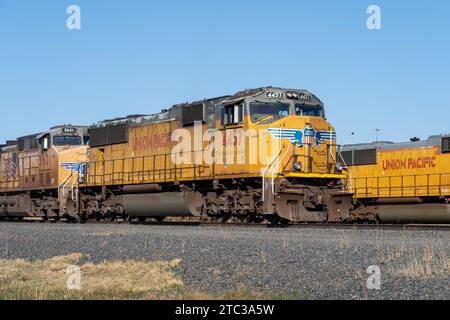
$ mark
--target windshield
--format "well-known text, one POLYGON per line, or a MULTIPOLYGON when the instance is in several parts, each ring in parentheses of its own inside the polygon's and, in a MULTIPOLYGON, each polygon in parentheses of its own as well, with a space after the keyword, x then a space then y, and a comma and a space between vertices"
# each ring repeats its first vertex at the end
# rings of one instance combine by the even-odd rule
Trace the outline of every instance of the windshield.
POLYGON ((250 109, 251 119, 253 123, 259 122, 262 123, 270 123, 289 115, 290 105, 279 102, 272 102, 268 103, 260 102, 251 102, 250 105, 250 109))
POLYGON ((295 105, 296 115, 301 116, 306 116, 323 117, 323 113, 322 108, 318 105, 315 106, 311 105, 299 104, 297 104, 295 105))
POLYGON ((77 136, 55 136, 53 139, 53 145, 57 146, 76 145, 81 145, 81 137, 77 136))

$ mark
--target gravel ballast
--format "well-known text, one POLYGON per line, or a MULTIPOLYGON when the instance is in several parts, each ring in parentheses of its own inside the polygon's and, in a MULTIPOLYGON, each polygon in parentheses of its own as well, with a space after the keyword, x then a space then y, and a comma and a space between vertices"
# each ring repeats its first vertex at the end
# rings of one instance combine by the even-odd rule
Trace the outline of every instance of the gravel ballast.
POLYGON ((19 223, 5 222, 0 224, 0 259, 43 259, 74 253, 88 254, 91 262, 134 259, 147 261, 181 259, 181 266, 174 271, 181 277, 186 289, 218 294, 231 291, 243 286, 254 292, 291 297, 297 299, 450 299, 450 232, 443 230, 363 230, 312 228, 289 228, 281 229, 234 227, 170 226, 114 224, 81 224, 19 223), (377 265, 381 272, 381 289, 368 289, 366 283, 368 278, 367 267, 377 265))

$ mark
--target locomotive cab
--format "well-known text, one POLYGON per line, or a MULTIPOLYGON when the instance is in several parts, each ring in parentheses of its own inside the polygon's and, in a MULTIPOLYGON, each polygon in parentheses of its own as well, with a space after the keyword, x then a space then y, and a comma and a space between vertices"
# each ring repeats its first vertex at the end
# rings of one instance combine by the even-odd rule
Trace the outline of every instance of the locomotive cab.
MULTIPOLYGON (((237 144, 250 142, 246 140, 252 135, 251 130, 255 132, 260 142, 258 146, 251 145, 246 154, 260 154, 258 165, 262 171, 268 165, 267 160, 272 159, 283 167, 282 174, 287 174, 288 177, 310 177, 330 179, 336 182, 340 180, 343 166, 337 162, 336 150, 336 134, 334 128, 327 122, 323 103, 314 95, 304 90, 288 90, 269 87, 241 92, 234 96, 226 98, 219 106, 220 122, 217 122, 216 127, 227 132, 236 128, 243 131, 231 133, 232 139, 226 142, 237 144), (267 148, 268 155, 262 155, 265 147, 267 148), (266 140, 267 146, 263 146, 266 140), (280 156, 274 156, 279 152, 280 156)), ((256 169, 248 167, 251 172, 256 169)), ((231 135, 226 132, 227 138, 231 135)))
MULTIPOLYGON (((345 177, 343 173, 344 167, 338 160, 335 128, 326 120, 324 105, 316 96, 306 90, 274 88, 269 87, 244 91, 224 99, 219 104, 215 116, 221 120, 216 122, 216 128, 223 131, 225 148, 231 147, 235 154, 227 159, 218 159, 225 164, 217 166, 216 170, 228 176, 247 173, 262 178, 262 197, 264 204, 263 210, 265 214, 275 213, 285 219, 292 221, 342 221, 350 219, 351 194, 342 190, 341 183, 345 177)), ((228 149, 224 152, 229 155, 228 149)))
POLYGON ((37 136, 37 140, 42 151, 48 151, 52 147, 59 149, 64 149, 82 146, 88 144, 89 140, 88 132, 87 131, 87 127, 76 127, 69 125, 62 126, 57 126, 50 129, 50 131, 41 134, 37 136))
POLYGON ((9 218, 40 217, 51 219, 57 218, 70 213, 75 214, 77 186, 79 175, 87 159, 88 141, 87 127, 79 126, 66 125, 54 127, 45 132, 18 138, 15 142, 1 148, 0 153, 0 211, 2 215, 9 218))

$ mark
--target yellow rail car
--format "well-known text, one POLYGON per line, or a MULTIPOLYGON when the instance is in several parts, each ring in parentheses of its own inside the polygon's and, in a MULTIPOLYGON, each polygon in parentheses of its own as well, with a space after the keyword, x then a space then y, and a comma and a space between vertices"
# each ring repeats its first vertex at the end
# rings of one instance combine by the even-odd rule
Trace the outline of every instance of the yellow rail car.
MULTIPOLYGON (((248 116, 245 116, 241 124, 224 125, 217 123, 221 139, 210 162, 205 160, 205 153, 214 146, 209 145, 210 141, 195 142, 195 136, 205 137, 210 129, 203 122, 198 126, 199 133, 196 133, 193 125, 180 127, 178 121, 170 120, 155 123, 142 121, 142 118, 131 118, 120 124, 114 123, 90 131, 93 139, 98 135, 97 131, 122 131, 123 137, 127 136, 127 142, 100 146, 91 146, 89 170, 86 179, 86 186, 117 185, 143 183, 159 183, 217 179, 236 179, 250 177, 261 177, 263 171, 277 152, 281 155, 277 158, 278 168, 293 168, 293 161, 303 160, 305 166, 302 170, 284 173, 289 177, 328 178, 334 179, 344 177, 334 170, 336 147, 333 142, 326 141, 322 144, 308 148, 299 147, 294 150, 294 146, 287 137, 285 141, 274 136, 270 132, 277 134, 277 129, 283 133, 288 128, 298 128, 313 127, 323 131, 334 133, 334 129, 325 121, 317 117, 308 117, 287 116, 275 123, 256 125, 251 122, 248 116), (172 140, 172 134, 179 128, 184 128, 192 139, 188 144, 198 146, 197 150, 191 150, 182 163, 177 163, 173 150, 178 143, 172 140)), ((270 176, 271 172, 267 172, 266 176, 270 176)))
POLYGON ((65 214, 76 214, 77 200, 77 192, 79 173, 87 159, 88 142, 87 127, 75 126, 56 126, 45 132, 19 138, 14 141, 9 141, 4 145, 0 146, 0 217, 16 218, 33 217, 56 218, 65 214))
POLYGON ((177 105, 154 115, 140 115, 104 121, 90 129, 90 152, 88 168, 80 187, 84 190, 82 211, 88 216, 101 218, 117 214, 143 218, 173 215, 189 215, 225 217, 247 216, 251 213, 261 217, 275 214, 287 220, 322 221, 329 219, 344 220, 349 217, 351 196, 341 191, 342 167, 336 160, 336 137, 335 130, 326 119, 323 104, 316 96, 304 90, 266 87, 242 92, 232 95, 177 105), (186 191, 196 196, 187 198, 186 191), (195 203, 195 209, 186 202, 195 203), (338 201, 333 198, 343 196, 338 201))
POLYGON ((380 214, 389 220, 395 214, 402 219, 421 220, 417 215, 440 222, 450 221, 450 212, 448 204, 450 197, 450 136, 442 135, 430 136, 427 140, 401 143, 381 142, 369 144, 346 145, 342 147, 342 162, 348 166, 348 190, 354 193, 354 197, 363 203, 379 205, 380 214), (408 204, 412 206, 404 206, 408 204))

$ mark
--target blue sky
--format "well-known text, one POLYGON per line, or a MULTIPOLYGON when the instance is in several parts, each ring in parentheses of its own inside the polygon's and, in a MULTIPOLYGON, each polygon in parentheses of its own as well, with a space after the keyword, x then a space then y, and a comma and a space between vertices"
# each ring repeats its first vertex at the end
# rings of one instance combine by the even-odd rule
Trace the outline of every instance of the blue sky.
POLYGON ((324 101, 330 122, 337 127, 339 143, 375 141, 375 128, 381 129, 380 137, 384 140, 404 141, 415 135, 422 138, 450 131, 450 2, 446 0, 424 1, 390 0, 316 1, 210 1, 192 1, 20 0, 0 0, 0 141, 45 130, 52 125, 66 123, 90 124, 103 119, 131 114, 156 112, 173 104, 233 93, 242 89, 270 85, 309 89, 324 101), (382 30, 371 31, 366 28, 367 7, 372 4, 380 5, 382 15, 382 30), (81 30, 70 31, 66 28, 67 8, 71 3, 81 7, 81 30))

